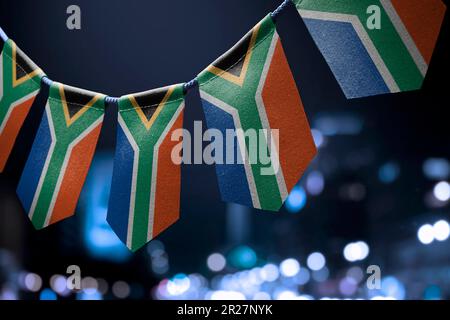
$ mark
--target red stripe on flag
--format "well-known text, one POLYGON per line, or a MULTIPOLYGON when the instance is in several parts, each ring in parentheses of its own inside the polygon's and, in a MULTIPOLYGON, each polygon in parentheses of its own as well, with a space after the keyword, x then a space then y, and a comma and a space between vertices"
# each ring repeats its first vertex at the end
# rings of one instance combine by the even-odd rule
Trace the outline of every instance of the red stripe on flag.
POLYGON ((6 123, 4 129, 0 135, 0 172, 3 172, 7 161, 12 150, 17 137, 22 126, 35 99, 35 96, 28 100, 18 105, 13 109, 9 118, 6 123))
POLYGON ((279 155, 281 168, 282 168, 288 192, 294 187, 316 153, 316 148, 311 133, 308 121, 305 114, 300 96, 285 55, 281 42, 278 40, 263 90, 262 94, 267 115, 271 129, 279 129, 279 155))
POLYGON ((441 26, 445 13, 446 7, 441 0, 407 0, 392 0, 393 5, 419 50, 427 63, 428 65, 430 63, 434 48, 437 41, 441 26))
POLYGON ((94 130, 85 137, 73 148, 63 180, 60 189, 52 215, 50 222, 52 224, 69 217, 73 215, 75 211, 78 199, 85 181, 89 169, 96 147, 102 124, 100 123, 94 130))
POLYGON ((171 137, 174 130, 183 128, 183 117, 184 111, 182 111, 175 122, 161 145, 160 144, 158 159, 158 168, 156 185, 155 208, 153 231, 153 237, 155 237, 174 223, 179 219, 181 182, 181 166, 174 164, 171 158, 172 149, 180 142, 175 141, 171 141, 171 137))

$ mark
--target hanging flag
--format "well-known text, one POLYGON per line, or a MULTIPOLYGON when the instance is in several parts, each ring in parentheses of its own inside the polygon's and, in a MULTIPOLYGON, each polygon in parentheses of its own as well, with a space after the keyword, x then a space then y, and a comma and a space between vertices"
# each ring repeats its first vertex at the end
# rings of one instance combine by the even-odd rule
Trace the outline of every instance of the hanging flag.
POLYGON ((17 192, 24 208, 36 229, 40 229, 69 217, 74 214, 78 199, 92 160, 103 121, 105 104, 105 96, 56 83, 51 83, 44 114, 18 186, 17 192))
POLYGON ((141 93, 121 97, 119 103, 117 143, 114 164, 114 169, 107 220, 118 236, 132 251, 136 251, 179 219, 180 203, 181 173, 180 165, 172 160, 172 151, 178 143, 171 139, 174 130, 183 128, 184 93, 182 84, 141 93))
POLYGON ((268 15, 236 45, 228 52, 217 60, 198 76, 199 88, 208 129, 219 129, 224 137, 230 134, 230 130, 236 132, 234 141, 226 140, 225 154, 234 148, 237 158, 227 159, 221 163, 216 162, 216 169, 221 196, 223 201, 231 202, 266 210, 278 211, 287 197, 289 192, 293 188, 316 153, 316 150, 300 96, 273 21, 268 15), (253 141, 248 137, 253 136, 253 141), (267 157, 260 156, 264 153, 267 157))
POLYGON ((297 7, 313 38, 331 69, 347 98, 356 98, 374 95, 407 91, 420 89, 427 71, 443 20, 446 8, 441 0, 374 0, 342 1, 316 0, 296 0, 297 7))
POLYGON ((41 79, 44 75, 42 71, 20 50, 12 40, 8 40, 4 43, 0 58, 0 172, 3 172, 8 159, 20 130, 37 95, 40 89, 41 79))

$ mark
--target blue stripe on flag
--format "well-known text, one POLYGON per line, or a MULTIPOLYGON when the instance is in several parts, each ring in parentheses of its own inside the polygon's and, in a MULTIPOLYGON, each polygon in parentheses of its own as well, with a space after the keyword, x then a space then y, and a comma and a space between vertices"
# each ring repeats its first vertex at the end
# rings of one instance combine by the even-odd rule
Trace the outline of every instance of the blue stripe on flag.
POLYGON ((351 23, 343 22, 327 21, 312 19, 305 19, 305 22, 313 38, 333 72, 336 78, 343 90, 347 98, 356 98, 366 96, 388 93, 390 92, 386 84, 351 23))
POLYGON ((51 144, 51 133, 50 131, 47 112, 45 112, 40 125, 29 156, 23 171, 17 190, 18 197, 19 197, 26 212, 29 213, 31 206, 45 163, 51 144))
MULTIPOLYGON (((233 202, 252 207, 253 205, 244 166, 243 164, 237 164, 235 160, 235 164, 216 164, 216 171, 222 200, 228 202, 233 202)), ((225 140, 226 136, 226 129, 235 129, 233 118, 231 115, 207 101, 202 100, 203 107, 208 128, 216 128, 221 131, 225 140)), ((234 154, 239 156, 238 149, 238 143, 235 137, 234 148, 235 146, 234 154)), ((224 157, 225 159, 226 144, 224 140, 224 157)))
POLYGON ((109 224, 113 229, 119 238, 125 243, 127 242, 127 235, 131 192, 133 169, 133 164, 135 155, 134 151, 127 138, 120 124, 117 125, 117 144, 115 156, 112 182, 107 220, 109 224))

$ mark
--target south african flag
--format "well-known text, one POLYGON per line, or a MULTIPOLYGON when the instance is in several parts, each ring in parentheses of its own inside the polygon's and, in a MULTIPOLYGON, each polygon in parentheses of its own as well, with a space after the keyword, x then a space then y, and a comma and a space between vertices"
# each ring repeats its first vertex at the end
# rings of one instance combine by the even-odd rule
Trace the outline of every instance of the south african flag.
POLYGON ((78 199, 93 157, 103 121, 105 104, 105 96, 95 93, 74 88, 57 83, 52 83, 49 92, 44 114, 18 186, 17 192, 24 208, 36 229, 40 229, 74 215, 78 199))
MULTIPOLYGON (((201 99, 208 129, 216 129, 221 131, 224 138, 231 131, 249 132, 256 129, 258 154, 268 154, 268 160, 258 156, 252 158, 251 142, 247 135, 236 135, 233 148, 237 158, 230 162, 216 163, 216 169, 221 196, 224 201, 237 203, 260 209, 278 211, 287 197, 289 192, 293 188, 316 153, 316 149, 300 96, 272 18, 268 15, 244 37, 239 43, 200 74, 198 78, 201 99), (278 130, 278 141, 269 133, 278 130)), ((230 150, 230 145, 226 145, 223 151, 230 150)))
POLYGON ((175 130, 183 128, 184 93, 182 84, 122 97, 119 101, 117 140, 112 185, 110 197, 107 221, 118 236, 131 250, 136 251, 179 219, 181 179, 181 167, 172 158, 172 154, 179 142, 173 141, 172 135, 175 130))
POLYGON ((44 75, 42 71, 20 50, 12 40, 9 40, 4 43, 2 51, 0 55, 0 173, 4 170, 6 164, 20 130, 40 89, 41 79, 44 75))
POLYGON ((296 0, 297 7, 313 38, 330 67, 347 98, 356 98, 374 95, 407 91, 420 89, 428 68, 444 17, 446 8, 442 0, 360 0, 356 1, 348 0, 296 0), (373 27, 372 14, 375 19, 379 18, 379 26, 373 27))

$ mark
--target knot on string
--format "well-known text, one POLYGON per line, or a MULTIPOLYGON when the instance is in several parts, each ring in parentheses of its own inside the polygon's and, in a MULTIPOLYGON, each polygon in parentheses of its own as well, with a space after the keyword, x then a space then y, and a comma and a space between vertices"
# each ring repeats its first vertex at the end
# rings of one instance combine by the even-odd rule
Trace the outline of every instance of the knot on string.
POLYGON ((193 79, 188 82, 184 84, 183 89, 185 94, 191 89, 199 84, 198 83, 198 82, 196 78, 193 79))
POLYGON ((105 102, 108 104, 113 104, 118 103, 119 99, 118 97, 112 97, 108 96, 105 98, 105 102))

